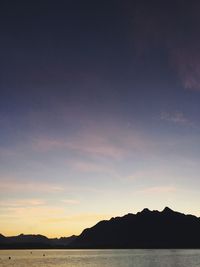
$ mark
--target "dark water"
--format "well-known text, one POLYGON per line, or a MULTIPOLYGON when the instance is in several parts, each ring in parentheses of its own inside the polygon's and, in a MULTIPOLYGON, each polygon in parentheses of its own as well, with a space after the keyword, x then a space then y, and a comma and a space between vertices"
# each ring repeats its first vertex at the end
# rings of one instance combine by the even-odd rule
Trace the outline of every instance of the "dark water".
POLYGON ((11 266, 20 267, 34 267, 38 266, 51 267, 88 267, 86 266, 95 267, 168 267, 200 267, 200 250, 31 250, 0 250, 0 267, 7 267, 11 266))

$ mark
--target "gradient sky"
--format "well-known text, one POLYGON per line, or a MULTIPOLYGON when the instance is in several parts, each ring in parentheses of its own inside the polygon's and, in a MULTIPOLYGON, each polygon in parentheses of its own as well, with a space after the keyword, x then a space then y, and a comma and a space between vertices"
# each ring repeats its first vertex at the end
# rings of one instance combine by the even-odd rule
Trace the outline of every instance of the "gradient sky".
POLYGON ((91 226, 100 220, 128 213, 135 213, 146 207, 161 210, 166 206, 185 213, 190 213, 200 216, 200 178, 200 49, 200 2, 193 0, 145 0, 111 0, 91 1, 85 0, 31 1, 12 1, 2 0, 0 6, 1 39, 0 44, 0 208, 0 232, 5 235, 32 234, 40 233, 52 237, 66 236, 79 233, 85 228, 91 226))

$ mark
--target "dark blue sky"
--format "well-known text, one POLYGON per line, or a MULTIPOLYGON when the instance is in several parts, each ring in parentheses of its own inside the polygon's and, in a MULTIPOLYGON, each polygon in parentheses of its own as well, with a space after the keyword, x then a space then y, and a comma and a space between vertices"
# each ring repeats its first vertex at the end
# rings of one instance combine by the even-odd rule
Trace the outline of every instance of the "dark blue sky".
POLYGON ((190 78, 191 71, 198 67, 195 61, 193 66, 188 58, 193 56, 191 51, 194 39, 198 42, 194 37, 194 14, 188 11, 188 4, 183 1, 176 1, 172 4, 166 3, 162 5, 153 0, 150 5, 147 1, 103 1, 96 2, 92 1, 60 1, 56 5, 55 1, 28 3, 24 1, 12 4, 3 0, 1 10, 1 23, 3 27, 1 35, 1 85, 2 91, 1 104, 2 110, 13 111, 26 111, 32 109, 48 109, 51 103, 81 105, 91 108, 92 112, 101 111, 105 109, 130 113, 134 105, 136 110, 141 108, 144 113, 151 107, 152 111, 159 109, 181 109, 184 103, 188 101, 188 96, 191 103, 189 109, 194 109, 198 103, 195 93, 192 98, 184 88, 187 86, 185 79, 191 79, 191 89, 198 89, 198 78, 194 72, 190 78), (185 69, 180 71, 179 54, 183 49, 185 53, 180 56, 185 69))

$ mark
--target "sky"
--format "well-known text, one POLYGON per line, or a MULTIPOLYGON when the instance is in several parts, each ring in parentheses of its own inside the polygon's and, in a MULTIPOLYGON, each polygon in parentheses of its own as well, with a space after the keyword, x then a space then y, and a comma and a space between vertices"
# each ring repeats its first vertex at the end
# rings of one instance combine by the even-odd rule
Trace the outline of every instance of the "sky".
POLYGON ((7 236, 21 234, 41 234, 51 237, 69 236, 73 234, 80 234, 84 228, 90 227, 100 220, 131 213, 136 213, 144 208, 161 211, 165 206, 187 214, 193 214, 200 217, 200 181, 199 177, 200 169, 200 37, 200 2, 196 0, 150 0, 111 0, 91 1, 87 0, 11 1, 2 0, 0 4, 0 21, 1 27, 0 58, 0 232, 7 236))

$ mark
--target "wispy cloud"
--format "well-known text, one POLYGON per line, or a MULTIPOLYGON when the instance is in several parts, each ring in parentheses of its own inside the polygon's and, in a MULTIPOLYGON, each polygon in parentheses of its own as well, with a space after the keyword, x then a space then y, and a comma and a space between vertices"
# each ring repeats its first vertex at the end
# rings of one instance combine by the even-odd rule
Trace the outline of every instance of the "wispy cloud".
POLYGON ((48 137, 40 138, 34 141, 32 144, 33 149, 40 152, 49 152, 55 150, 61 150, 73 151, 78 153, 91 155, 103 157, 116 158, 116 159, 120 158, 123 154, 124 153, 123 149, 109 141, 104 137, 89 134, 87 135, 84 134, 83 136, 77 136, 72 138, 64 139, 60 139, 56 138, 52 139, 48 137))
POLYGON ((117 171, 116 170, 112 165, 113 164, 107 164, 97 161, 98 162, 88 161, 90 160, 85 161, 76 159, 78 160, 73 159, 75 160, 69 160, 71 161, 67 162, 69 164, 73 171, 81 173, 90 173, 94 174, 98 173, 115 176, 117 175, 117 171))
POLYGON ((91 135, 87 137, 82 139, 83 138, 78 138, 72 142, 67 142, 67 144, 66 144, 68 148, 77 152, 102 157, 106 157, 110 158, 119 159, 123 156, 125 152, 123 148, 118 145, 114 144, 104 137, 93 135, 95 136, 91 135))
POLYGON ((37 151, 42 152, 47 152, 55 149, 59 149, 65 147, 66 147, 66 143, 61 139, 56 138, 42 137, 43 138, 38 138, 33 140, 32 143, 32 148, 37 151))
POLYGON ((176 111, 178 112, 161 112, 160 117, 161 120, 170 122, 175 124, 192 126, 193 124, 189 119, 185 117, 185 115, 181 112, 176 111))
POLYGON ((141 55, 145 57, 145 53, 153 47, 159 47, 163 49, 168 56, 168 60, 165 64, 169 64, 171 69, 173 69, 183 87, 190 90, 200 90, 200 64, 199 47, 200 43, 198 37, 200 32, 198 27, 200 20, 198 12, 200 5, 199 1, 193 1, 189 6, 187 1, 174 0, 171 6, 169 2, 157 1, 156 4, 156 8, 151 8, 151 2, 146 2, 144 7, 143 1, 136 1, 133 11, 134 15, 134 28, 136 48, 141 59, 141 55), (173 9, 173 14, 171 14, 171 20, 165 15, 173 9), (182 24, 188 24, 184 31, 182 31, 182 24), (183 14, 187 13, 187 17, 183 14))
POLYGON ((200 59, 198 51, 199 47, 199 43, 198 45, 191 42, 188 46, 180 45, 171 50, 171 53, 172 61, 176 69, 182 83, 185 88, 191 90, 200 90, 200 59))
POLYGON ((141 170, 133 172, 125 177, 125 179, 130 181, 137 180, 144 180, 148 178, 149 179, 151 178, 152 180, 152 177, 156 177, 161 173, 157 170, 151 170, 147 169, 145 170, 141 170))
POLYGON ((157 186, 153 187, 150 187, 143 189, 139 191, 140 193, 149 194, 149 193, 152 194, 158 194, 169 193, 173 193, 177 192, 177 188, 173 186, 157 186))
POLYGON ((100 164, 95 163, 80 161, 75 161, 71 163, 72 168, 78 171, 83 172, 100 172, 104 171, 104 168, 99 165, 100 164))
POLYGON ((62 186, 55 184, 47 183, 38 181, 38 182, 29 181, 16 179, 9 179, 1 178, 0 181, 0 191, 5 193, 6 192, 19 192, 23 191, 28 192, 60 192, 64 190, 63 186, 62 186))
POLYGON ((76 205, 80 204, 80 201, 75 199, 64 199, 60 201, 65 204, 76 205))
POLYGON ((45 201, 41 199, 23 199, 7 200, 5 199, 0 202, 0 207, 25 207, 29 206, 27 207, 37 206, 41 206, 45 205, 45 201))
POLYGON ((130 172, 130 174, 125 177, 126 180, 131 182, 132 181, 151 181, 155 181, 159 183, 162 180, 168 179, 172 177, 173 177, 173 172, 166 166, 166 162, 164 162, 162 163, 157 161, 158 165, 151 167, 153 166, 147 166, 144 168, 140 169, 130 172))
MULTIPOLYGON (((38 218, 49 218, 59 216, 64 216, 65 213, 65 209, 63 207, 59 207, 54 205, 49 205, 45 203, 40 205, 30 205, 30 203, 22 200, 21 206, 19 200, 19 205, 2 206, 3 205, 0 206, 1 214, 2 216, 7 217, 11 217, 9 216, 15 217, 19 220, 29 220, 37 217, 38 218)), ((7 205, 9 205, 9 201, 8 203, 7 201, 7 205)), ((10 204, 12 204, 11 200, 10 204)))
POLYGON ((72 193, 77 192, 75 193, 85 192, 98 193, 102 193, 102 190, 99 189, 91 186, 85 186, 69 185, 67 181, 63 182, 59 184, 49 182, 45 182, 29 180, 18 179, 13 177, 0 177, 0 192, 5 194, 10 193, 19 193, 23 192, 32 193, 57 193, 68 192, 72 193))
MULTIPOLYGON (((61 151, 67 153, 73 152, 82 157, 85 156, 92 158, 104 158, 116 160, 120 160, 126 157, 131 153, 148 153, 149 149, 153 144, 147 137, 138 132, 134 129, 128 129, 122 125, 99 125, 95 124, 87 127, 87 129, 83 129, 78 132, 76 132, 72 135, 69 135, 64 138, 57 138, 59 137, 51 138, 48 136, 40 136, 32 141, 32 149, 42 153, 45 152, 61 151)), ((76 167, 86 171, 89 170, 100 170, 100 167, 92 163, 81 163, 76 167)))

